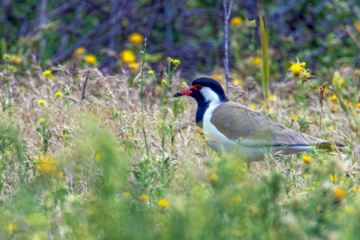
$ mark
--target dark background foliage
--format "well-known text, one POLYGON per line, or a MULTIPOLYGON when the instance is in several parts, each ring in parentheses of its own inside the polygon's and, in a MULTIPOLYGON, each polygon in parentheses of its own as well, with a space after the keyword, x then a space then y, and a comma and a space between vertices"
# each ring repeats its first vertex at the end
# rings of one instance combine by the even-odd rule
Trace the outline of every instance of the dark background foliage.
MULTIPOLYGON (((169 57, 181 59, 182 74, 189 75, 199 71, 206 73, 211 72, 215 66, 223 66, 224 21, 222 1, 210 0, 66 0, 2 0, 0 10, 0 19, 1 25, 0 38, 7 44, 2 44, 2 53, 9 52, 29 51, 39 59, 50 59, 54 63, 60 63, 69 58, 77 47, 84 47, 98 56, 100 69, 114 69, 114 56, 126 48, 129 34, 136 32, 147 37, 147 53, 162 53, 162 61, 169 57)), ((353 26, 358 19, 359 7, 358 1, 321 0, 317 1, 299 0, 252 1, 244 0, 236 0, 233 5, 231 18, 239 16, 246 22, 257 20, 255 26, 250 27, 246 24, 230 28, 230 66, 233 67, 249 55, 249 51, 255 53, 260 49, 258 33, 258 12, 264 12, 266 25, 269 31, 271 54, 276 70, 284 76, 290 61, 295 61, 297 56, 301 61, 309 62, 312 69, 320 65, 325 70, 333 66, 340 59, 356 66, 358 59, 358 50, 346 32, 345 25, 353 26), (234 45, 239 46, 234 50, 234 45)))

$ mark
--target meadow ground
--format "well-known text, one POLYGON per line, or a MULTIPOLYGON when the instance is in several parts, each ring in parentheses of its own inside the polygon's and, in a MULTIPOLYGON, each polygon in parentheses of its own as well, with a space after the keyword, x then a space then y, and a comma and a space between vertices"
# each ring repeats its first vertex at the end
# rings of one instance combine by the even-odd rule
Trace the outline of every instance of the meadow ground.
MULTIPOLYGON (((1 100, 2 104, 0 137, 1 202, 0 239, 262 239, 356 239, 360 233, 359 160, 359 145, 357 92, 356 85, 358 73, 350 68, 341 69, 324 91, 322 107, 313 83, 308 81, 295 86, 295 79, 291 77, 270 89, 269 112, 265 107, 261 89, 253 77, 232 79, 230 99, 267 114, 277 121, 298 131, 347 145, 342 153, 327 154, 316 150, 284 158, 267 157, 263 162, 252 162, 250 170, 240 156, 220 156, 207 147, 200 130, 195 125, 196 102, 192 98, 173 99, 172 94, 188 87, 191 80, 180 79, 176 70, 170 80, 164 72, 163 80, 145 64, 143 81, 138 70, 106 75, 91 67, 78 70, 75 74, 70 64, 51 68, 51 72, 43 72, 37 66, 20 76, 8 71, 2 72, 1 100), (85 97, 82 101, 84 82, 88 76, 85 97), (143 84, 143 116, 141 102, 141 83, 143 84)), ((219 69, 211 76, 224 83, 219 69)))

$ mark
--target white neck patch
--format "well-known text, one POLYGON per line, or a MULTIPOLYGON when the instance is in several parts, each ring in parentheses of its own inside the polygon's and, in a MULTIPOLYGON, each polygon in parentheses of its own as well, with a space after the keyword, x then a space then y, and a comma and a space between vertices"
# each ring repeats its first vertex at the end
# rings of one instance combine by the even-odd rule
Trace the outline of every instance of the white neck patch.
POLYGON ((207 87, 203 87, 200 91, 203 96, 205 99, 205 101, 210 103, 210 105, 215 104, 220 102, 220 98, 219 97, 211 88, 207 87))

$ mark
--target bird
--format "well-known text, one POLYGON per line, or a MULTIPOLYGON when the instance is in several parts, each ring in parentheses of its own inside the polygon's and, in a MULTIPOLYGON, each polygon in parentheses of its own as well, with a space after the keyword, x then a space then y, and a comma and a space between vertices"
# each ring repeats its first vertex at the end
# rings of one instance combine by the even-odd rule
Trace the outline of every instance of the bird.
POLYGON ((339 143, 323 140, 288 128, 260 113, 239 103, 229 101, 224 92, 223 88, 218 82, 210 78, 202 77, 193 81, 190 88, 177 93, 172 97, 189 96, 197 100, 196 125, 202 128, 206 142, 215 151, 221 153, 237 153, 244 157, 247 162, 263 160, 266 154, 271 154, 277 156, 290 155, 310 150, 313 147, 327 151, 331 151, 335 146, 340 148, 345 146, 339 143))

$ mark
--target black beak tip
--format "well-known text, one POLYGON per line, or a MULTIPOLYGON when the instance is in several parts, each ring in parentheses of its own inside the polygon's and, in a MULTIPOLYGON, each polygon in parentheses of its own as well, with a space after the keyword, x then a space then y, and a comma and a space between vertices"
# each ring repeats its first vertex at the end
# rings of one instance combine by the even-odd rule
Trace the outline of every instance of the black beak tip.
POLYGON ((183 96, 179 93, 177 93, 172 96, 175 97, 183 96))

